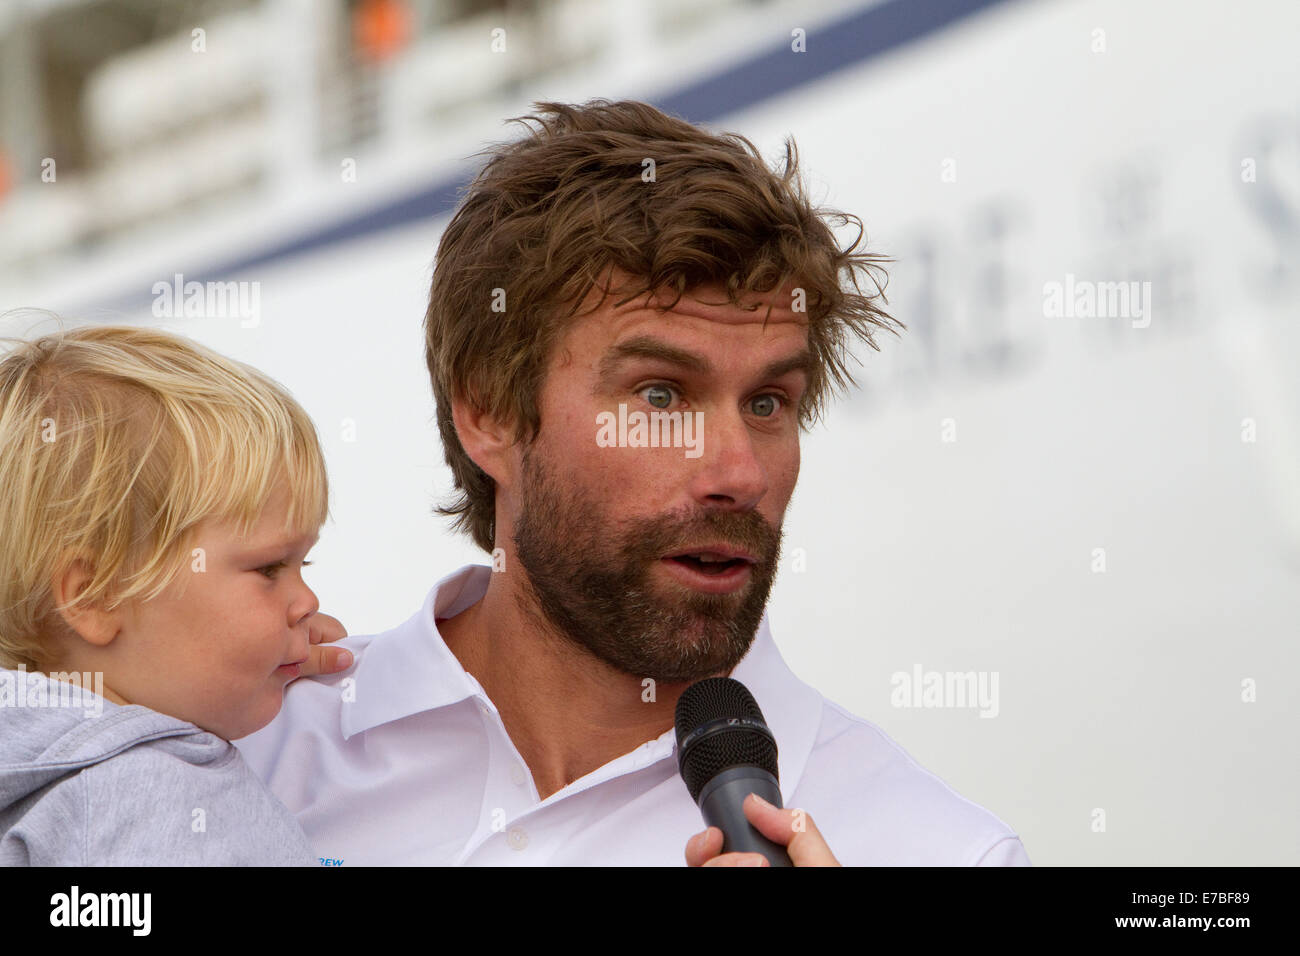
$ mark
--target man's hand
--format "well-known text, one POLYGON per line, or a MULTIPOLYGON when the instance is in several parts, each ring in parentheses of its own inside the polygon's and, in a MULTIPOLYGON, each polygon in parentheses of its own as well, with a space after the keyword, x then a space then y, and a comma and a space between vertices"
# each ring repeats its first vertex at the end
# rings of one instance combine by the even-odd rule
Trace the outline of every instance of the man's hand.
MULTIPOLYGON (((747 819, 767 838, 785 847, 795 866, 840 866, 819 832, 810 815, 800 809, 778 809, 752 793, 744 802, 743 811, 747 819)), ((688 840, 686 851, 686 860, 689 866, 770 866, 765 857, 756 853, 721 853, 723 841, 722 831, 714 826, 688 840)))
POLYGON ((302 665, 300 676, 304 677, 335 673, 351 666, 353 662, 353 655, 345 649, 336 648, 325 646, 347 636, 346 630, 340 621, 328 615, 317 613, 312 615, 309 622, 309 637, 310 643, 308 660, 302 665))

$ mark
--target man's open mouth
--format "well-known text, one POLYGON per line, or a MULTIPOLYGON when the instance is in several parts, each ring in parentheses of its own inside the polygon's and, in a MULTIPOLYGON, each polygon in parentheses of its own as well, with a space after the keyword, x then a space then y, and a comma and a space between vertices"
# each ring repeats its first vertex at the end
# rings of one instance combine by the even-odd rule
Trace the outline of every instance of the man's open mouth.
POLYGON ((669 556, 666 560, 672 560, 705 574, 714 575, 723 574, 734 568, 754 563, 749 557, 730 557, 723 553, 715 552, 698 552, 669 556))

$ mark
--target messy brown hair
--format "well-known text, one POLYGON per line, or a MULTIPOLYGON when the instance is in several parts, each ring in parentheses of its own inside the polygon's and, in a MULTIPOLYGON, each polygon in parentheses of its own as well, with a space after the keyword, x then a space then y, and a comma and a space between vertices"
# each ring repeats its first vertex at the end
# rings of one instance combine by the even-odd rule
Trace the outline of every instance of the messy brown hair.
POLYGON ((712 134, 642 102, 594 100, 580 106, 538 101, 534 115, 512 118, 529 132, 524 138, 490 147, 486 164, 471 184, 439 243, 425 320, 426 358, 437 407, 437 422, 458 495, 438 511, 488 553, 495 547, 495 483, 467 455, 453 426, 452 401, 463 400, 515 427, 515 440, 534 440, 541 426, 537 400, 553 345, 595 287, 605 296, 617 291, 601 283, 612 267, 639 279, 618 305, 651 291, 682 294, 704 285, 724 285, 731 303, 794 283, 806 296, 809 347, 815 360, 798 413, 803 429, 821 417, 828 393, 855 383, 845 363, 852 335, 878 350, 873 332, 902 326, 883 310, 885 257, 858 250, 865 237, 861 220, 852 214, 812 207, 804 191, 794 140, 786 138, 784 168, 771 170, 751 141, 735 133, 712 134), (859 235, 844 249, 837 241, 830 224, 855 224, 859 235), (859 277, 870 279, 870 294, 865 294, 859 277))

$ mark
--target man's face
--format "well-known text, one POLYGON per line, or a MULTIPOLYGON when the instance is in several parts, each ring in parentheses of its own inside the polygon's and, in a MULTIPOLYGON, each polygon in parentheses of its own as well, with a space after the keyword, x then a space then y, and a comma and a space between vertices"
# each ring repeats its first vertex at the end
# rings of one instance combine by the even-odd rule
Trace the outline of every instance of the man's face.
POLYGON ((799 470, 798 406, 806 385, 807 315, 788 311, 789 299, 772 294, 773 311, 764 327, 765 304, 755 312, 725 304, 724 292, 701 288, 684 297, 672 311, 660 313, 640 299, 615 309, 613 296, 598 311, 575 320, 552 355, 539 403, 541 429, 535 442, 518 453, 519 493, 505 496, 518 557, 542 614, 560 633, 624 673, 669 684, 729 673, 752 644, 778 567, 783 519, 799 470), (697 427, 695 450, 684 447, 608 447, 623 404, 630 422, 636 413, 677 412, 697 427), (711 565, 685 556, 720 550, 753 560, 711 565))

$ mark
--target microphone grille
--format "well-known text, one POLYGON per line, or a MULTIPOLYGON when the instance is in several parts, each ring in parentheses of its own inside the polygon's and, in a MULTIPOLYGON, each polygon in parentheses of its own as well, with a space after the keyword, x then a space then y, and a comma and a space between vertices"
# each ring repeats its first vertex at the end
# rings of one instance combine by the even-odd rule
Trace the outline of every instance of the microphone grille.
POLYGON ((742 683, 731 678, 707 678, 688 687, 678 699, 675 715, 679 768, 693 800, 697 800, 701 789, 718 773, 735 766, 754 766, 778 776, 777 746, 771 735, 749 726, 729 728, 724 725, 684 747, 683 743, 692 732, 711 723, 741 718, 766 725, 762 712, 752 695, 742 683))

